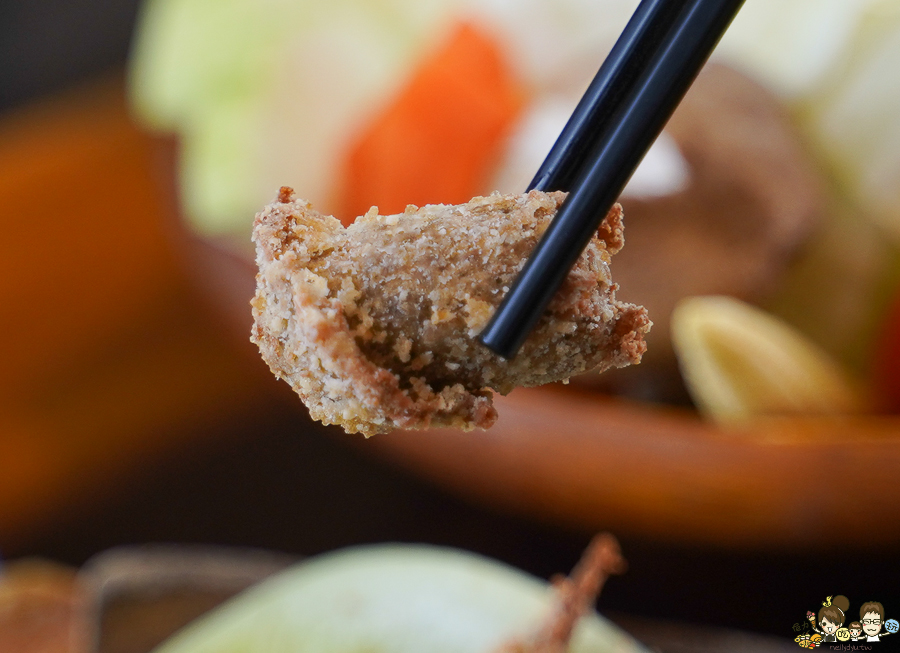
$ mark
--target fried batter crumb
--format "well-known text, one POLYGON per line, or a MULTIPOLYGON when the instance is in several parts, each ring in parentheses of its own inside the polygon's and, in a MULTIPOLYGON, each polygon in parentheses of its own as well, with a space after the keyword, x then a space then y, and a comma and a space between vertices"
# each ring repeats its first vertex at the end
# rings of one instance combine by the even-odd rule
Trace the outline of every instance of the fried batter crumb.
POLYGON ((565 653, 577 622, 591 609, 608 577, 624 573, 627 567, 616 538, 607 533, 596 535, 569 577, 559 577, 553 580, 555 599, 552 611, 536 633, 527 639, 508 642, 499 648, 495 653, 565 653))
POLYGON ((277 202, 282 203, 288 203, 292 201, 293 191, 291 187, 286 186, 282 186, 279 191, 277 202))
POLYGON ((477 197, 463 205, 408 206, 403 214, 383 216, 374 207, 345 229, 335 217, 322 215, 284 186, 276 200, 256 216, 253 239, 257 247, 257 292, 251 303, 255 322, 251 338, 276 376, 285 379, 304 401, 315 419, 368 435, 400 428, 455 427, 466 429, 490 427, 496 419, 491 390, 506 394, 517 386, 534 386, 561 380, 589 370, 621 367, 639 362, 650 323, 643 307, 617 301, 609 270, 610 258, 623 246, 621 206, 613 207, 516 358, 508 362, 475 341, 564 199, 566 194, 534 191, 524 195, 477 197))

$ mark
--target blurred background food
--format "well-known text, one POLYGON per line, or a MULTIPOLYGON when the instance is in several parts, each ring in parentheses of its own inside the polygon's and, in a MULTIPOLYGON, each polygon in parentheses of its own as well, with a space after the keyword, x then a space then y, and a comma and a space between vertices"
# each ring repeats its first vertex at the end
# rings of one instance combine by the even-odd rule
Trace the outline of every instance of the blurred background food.
POLYGON ((895 0, 753 0, 743 11, 624 194, 627 244, 616 263, 622 298, 647 305, 656 324, 645 365, 558 388, 512 394, 501 407, 511 418, 486 434, 398 433, 366 443, 311 423, 285 385, 274 381, 247 340, 253 274, 248 233, 253 214, 285 184, 347 222, 374 203, 387 212, 411 203, 466 201, 473 193, 522 190, 636 4, 632 1, 312 1, 115 0, 68 2, 44 0, 9 4, 0 25, 0 195, 6 237, 0 242, 4 323, 0 450, 0 557, 40 555, 75 567, 109 546, 160 541, 250 546, 304 556, 369 541, 432 542, 484 553, 543 577, 571 567, 593 529, 614 528, 622 537, 632 570, 605 590, 600 607, 626 613, 787 635, 805 607, 836 591, 890 602, 897 595, 900 423, 900 312, 897 247, 900 225, 900 6, 895 0), (733 304, 707 304, 672 342, 668 324, 679 299, 720 294, 750 303, 757 317, 734 318, 733 304), (706 394, 729 382, 744 419, 721 429, 706 394), (824 378, 849 409, 813 418, 763 417, 763 413, 841 405, 815 386, 824 378), (772 375, 765 356, 791 361, 789 371, 818 370, 806 375, 772 375), (785 402, 799 385, 812 394, 809 401, 785 402))
MULTIPOLYGON (((371 650, 415 653, 421 651, 528 651, 533 649, 510 646, 517 641, 522 645, 544 625, 555 599, 544 583, 518 571, 469 553, 429 546, 383 545, 342 551, 302 563, 261 584, 208 617, 198 621, 164 645, 159 653, 210 653, 242 650, 278 653, 371 650)), ((559 636, 573 653, 611 651, 626 653, 643 651, 633 640, 605 619, 592 614, 581 620, 571 637, 559 636)))
MULTIPOLYGON (((274 195, 273 178, 293 187, 319 207, 349 221, 375 204, 384 213, 430 202, 460 203, 477 193, 522 191, 557 136, 590 78, 637 3, 624 0, 514 3, 431 0, 409 9, 406 2, 274 3, 270 6, 190 0, 160 0, 145 5, 135 46, 129 86, 136 114, 150 129, 177 137, 179 193, 184 214, 196 234, 246 253, 249 218, 274 195)), ((897 272, 893 222, 898 220, 896 153, 887 145, 897 127, 887 106, 898 107, 896 83, 888 70, 900 19, 894 2, 836 2, 824 12, 819 3, 794 1, 785 11, 778 2, 757 2, 744 9, 732 29, 624 193, 629 244, 616 266, 623 297, 647 305, 656 323, 642 368, 605 375, 597 384, 647 400, 686 401, 669 340, 669 316, 677 300, 691 295, 726 294, 763 305, 802 329, 858 373, 866 373, 874 330, 897 272), (771 26, 788 24, 790 39, 771 26)))

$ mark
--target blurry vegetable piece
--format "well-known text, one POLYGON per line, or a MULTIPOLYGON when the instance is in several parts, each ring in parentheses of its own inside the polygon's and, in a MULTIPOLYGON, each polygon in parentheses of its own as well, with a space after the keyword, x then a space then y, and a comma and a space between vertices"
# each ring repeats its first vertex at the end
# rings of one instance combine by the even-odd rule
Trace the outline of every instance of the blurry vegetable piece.
POLYGON ((897 68, 900 57, 900 4, 895 0, 869 0, 859 3, 852 40, 840 63, 818 91, 810 97, 805 108, 812 132, 852 197, 865 209, 868 217, 887 230, 895 240, 900 241, 900 75, 897 68))
MULTIPOLYGON (((554 597, 547 584, 497 562, 471 554, 436 547, 388 545, 347 550, 302 563, 248 591, 193 624, 157 649, 156 653, 366 653, 487 653, 517 633, 526 632, 545 614, 554 597)), ((577 626, 570 653, 629 653, 644 650, 626 635, 596 614, 589 614, 577 626)))
POLYGON ((773 90, 788 98, 798 97, 815 89, 825 75, 836 66, 851 36, 857 16, 865 5, 872 4, 872 0, 754 0, 746 3, 720 44, 715 55, 719 60, 738 66, 767 84, 773 90))
POLYGON ((731 295, 750 302, 762 302, 778 287, 793 257, 820 223, 827 195, 822 181, 784 107, 769 91, 741 73, 722 65, 707 64, 666 127, 690 168, 689 182, 682 191, 655 197, 624 196, 622 200, 628 218, 627 245, 615 261, 621 297, 641 299, 656 325, 648 336, 648 351, 638 368, 611 373, 588 381, 647 400, 680 400, 684 392, 669 337, 669 319, 676 303, 682 298, 699 295, 731 295))
POLYGON ((672 314, 672 338, 687 385, 698 407, 707 415, 723 422, 768 414, 840 414, 861 411, 862 403, 852 382, 829 356, 788 325, 756 308, 729 297, 697 297, 682 301, 672 314))
POLYGON ((155 130, 176 135, 183 152, 179 172, 182 204, 193 227, 203 235, 238 234, 243 245, 255 211, 271 197, 272 184, 291 183, 304 188, 307 196, 326 207, 332 198, 339 157, 351 133, 397 88, 422 52, 427 50, 455 0, 339 0, 300 2, 285 0, 147 0, 136 33, 130 83, 132 100, 139 119, 155 130))
POLYGON ((523 105, 524 97, 501 51, 489 34, 468 23, 460 23, 452 32, 444 46, 424 61, 405 87, 382 113, 374 118, 351 148, 343 165, 340 214, 346 223, 375 204, 383 214, 400 213, 407 204, 464 203, 484 187, 509 132, 523 105))
POLYGON ((745 7, 718 48, 721 58, 752 73, 788 100, 799 113, 809 134, 831 162, 845 191, 867 211, 862 219, 874 219, 900 239, 900 120, 900 77, 896 69, 900 56, 900 4, 895 0, 756 0, 745 7))
POLYGON ((868 373, 875 336, 900 273, 900 250, 878 227, 865 221, 859 209, 837 197, 832 201, 820 227, 798 253, 774 294, 765 301, 764 308, 799 330, 853 373, 863 375, 868 373))

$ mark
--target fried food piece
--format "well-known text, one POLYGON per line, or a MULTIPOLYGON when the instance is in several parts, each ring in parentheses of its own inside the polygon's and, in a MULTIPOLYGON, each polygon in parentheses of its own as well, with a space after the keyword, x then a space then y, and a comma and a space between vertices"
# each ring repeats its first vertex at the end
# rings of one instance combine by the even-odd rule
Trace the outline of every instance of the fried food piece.
POLYGON ((285 379, 301 397, 315 419, 367 435, 399 428, 456 427, 465 429, 489 427, 496 419, 490 389, 506 394, 517 386, 534 386, 565 379, 594 368, 604 369, 637 363, 645 349, 643 337, 651 326, 643 307, 617 302, 608 264, 623 243, 622 210, 617 205, 609 213, 515 360, 506 361, 475 341, 566 195, 533 191, 525 195, 478 197, 463 205, 409 206, 401 215, 379 216, 375 207, 345 229, 337 219, 318 213, 284 186, 277 200, 256 216, 253 239, 257 246, 257 293, 251 303, 255 322, 252 337, 275 376, 285 379))

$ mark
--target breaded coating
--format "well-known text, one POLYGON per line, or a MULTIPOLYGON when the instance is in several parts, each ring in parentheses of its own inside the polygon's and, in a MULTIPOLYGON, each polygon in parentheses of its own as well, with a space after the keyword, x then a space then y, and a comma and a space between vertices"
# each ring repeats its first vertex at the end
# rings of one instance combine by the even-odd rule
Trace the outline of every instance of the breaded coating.
POLYGON ((252 337, 275 376, 285 379, 301 397, 315 419, 368 435, 400 428, 455 427, 466 429, 490 427, 496 419, 491 390, 506 394, 515 387, 541 385, 597 368, 601 370, 639 362, 650 323, 643 307, 617 302, 609 270, 610 257, 623 246, 622 207, 613 207, 516 358, 507 362, 474 339, 486 324, 566 195, 533 191, 524 195, 478 197, 463 205, 408 206, 404 214, 380 216, 375 207, 346 228, 336 218, 318 213, 285 186, 276 200, 256 216, 253 239, 257 247, 257 292, 251 303, 255 322, 252 337))

